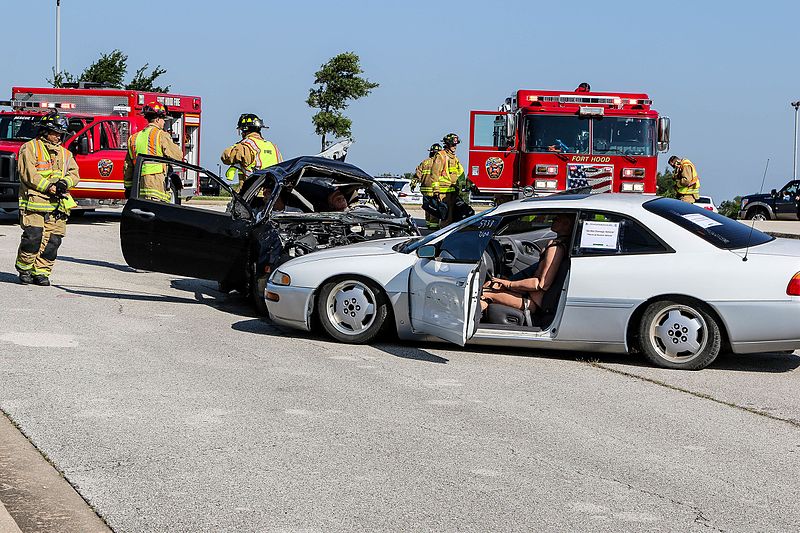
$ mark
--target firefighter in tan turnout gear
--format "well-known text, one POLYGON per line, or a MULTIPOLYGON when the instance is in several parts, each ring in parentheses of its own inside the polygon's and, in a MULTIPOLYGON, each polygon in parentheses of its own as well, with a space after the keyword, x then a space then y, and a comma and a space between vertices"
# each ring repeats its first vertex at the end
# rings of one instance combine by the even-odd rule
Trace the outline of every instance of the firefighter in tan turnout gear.
MULTIPOLYGON (((442 150, 442 146, 437 142, 429 147, 429 156, 418 165, 415 171, 414 181, 420 185, 420 193, 425 197, 432 197, 438 200, 440 198, 439 183, 432 179, 432 173, 433 159, 436 154, 442 150)), ((425 213, 426 227, 433 230, 438 229, 440 224, 439 218, 426 211, 425 213)), ((412 183, 412 191, 414 187, 412 183)))
MULTIPOLYGON (((137 155, 152 155, 170 158, 179 161, 183 160, 183 154, 180 147, 174 143, 169 133, 164 130, 168 110, 167 107, 157 102, 152 102, 143 106, 142 113, 149 122, 147 127, 130 136, 128 140, 128 150, 124 167, 124 185, 126 192, 126 197, 130 197, 130 190, 133 185, 133 173, 135 169, 137 155)), ((171 198, 166 181, 167 165, 159 162, 147 162, 142 165, 138 194, 139 198, 165 202, 170 202, 171 198)))
POLYGON ((460 142, 460 138, 454 133, 450 133, 444 136, 443 141, 444 149, 438 152, 433 159, 431 175, 433 180, 438 182, 439 192, 447 206, 447 219, 441 221, 441 226, 443 227, 453 222, 454 213, 456 201, 458 197, 457 185, 460 177, 464 174, 464 169, 456 155, 456 150, 457 146, 460 142))
POLYGON ((79 171, 72 154, 60 144, 67 131, 68 122, 55 111, 40 119, 38 136, 20 147, 17 171, 20 180, 19 195, 20 226, 23 231, 15 265, 22 284, 50 285, 49 278, 62 240, 66 233, 66 224, 71 208, 76 205, 68 191, 79 182, 79 171))
POLYGON ((261 134, 262 129, 268 128, 256 114, 241 114, 237 124, 237 128, 242 136, 242 140, 224 150, 221 156, 222 163, 230 166, 226 174, 226 179, 233 182, 238 172, 239 178, 239 184, 236 188, 241 187, 241 183, 247 175, 255 170, 263 169, 283 161, 283 157, 275 144, 264 139, 261 134))
POLYGON ((676 156, 671 156, 668 162, 675 170, 673 177, 675 190, 677 198, 685 202, 691 203, 695 203, 699 196, 700 186, 700 180, 695 166, 689 159, 682 159, 676 156))

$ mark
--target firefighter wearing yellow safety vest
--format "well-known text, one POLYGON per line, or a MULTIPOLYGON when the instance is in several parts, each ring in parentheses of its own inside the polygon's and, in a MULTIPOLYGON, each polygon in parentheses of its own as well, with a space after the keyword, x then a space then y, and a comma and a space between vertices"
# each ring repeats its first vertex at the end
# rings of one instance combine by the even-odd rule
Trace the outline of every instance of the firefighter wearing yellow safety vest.
POLYGON ((80 181, 78 167, 71 153, 61 145, 63 137, 67 132, 68 124, 66 119, 54 111, 40 119, 38 136, 20 147, 17 171, 19 178, 19 203, 20 225, 23 231, 15 265, 21 283, 50 286, 49 280, 59 247, 66 232, 66 224, 71 208, 77 206, 68 191, 80 181))
POLYGON ((260 133, 262 129, 268 128, 256 114, 241 114, 237 124, 237 128, 242 136, 242 140, 224 150, 221 157, 223 163, 231 166, 226 174, 226 178, 230 181, 234 181, 238 172, 239 177, 239 184, 236 188, 240 188, 245 177, 254 171, 263 169, 283 161, 283 157, 275 144, 264 139, 260 133))
MULTIPOLYGON (((126 156, 124 167, 124 182, 126 197, 130 197, 137 155, 153 155, 181 161, 184 157, 180 147, 173 142, 171 136, 164 128, 168 111, 167 107, 157 102, 152 102, 143 106, 142 114, 149 122, 148 126, 128 138, 128 152, 126 156)), ((138 191, 138 198, 170 203, 171 198, 166 181, 167 165, 163 163, 153 162, 147 162, 142 165, 138 191)))
MULTIPOLYGON (((432 197, 435 193, 437 200, 440 194, 438 181, 434 181, 431 174, 432 170, 434 156, 443 149, 439 143, 434 143, 429 150, 429 156, 417 166, 414 177, 412 181, 412 190, 414 189, 415 183, 419 183, 420 187, 420 193, 425 197, 432 197)), ((439 219, 427 211, 425 213, 426 225, 428 229, 438 229, 440 224, 439 219)))
POLYGON ((442 228, 453 221, 455 204, 458 197, 458 185, 459 179, 464 173, 464 169, 456 155, 456 147, 460 142, 460 138, 454 133, 450 133, 444 136, 443 141, 444 149, 438 152, 433 159, 431 174, 433 180, 438 182, 438 191, 447 206, 447 218, 441 221, 442 228))
POLYGON ((682 159, 676 156, 669 157, 668 163, 675 169, 673 176, 675 190, 677 198, 688 203, 693 203, 699 198, 700 184, 699 176, 694 164, 689 159, 682 159))

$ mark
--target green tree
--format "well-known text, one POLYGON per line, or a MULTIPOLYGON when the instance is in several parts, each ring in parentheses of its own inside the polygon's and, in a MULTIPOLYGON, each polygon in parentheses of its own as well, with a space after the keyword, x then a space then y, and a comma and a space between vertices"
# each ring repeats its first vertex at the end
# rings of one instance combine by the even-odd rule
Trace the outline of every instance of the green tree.
POLYGON ((324 151, 327 147, 326 139, 328 134, 333 134, 339 137, 351 137, 352 120, 343 115, 342 111, 348 107, 350 100, 355 100, 366 96, 380 85, 360 76, 363 72, 360 66, 360 60, 358 55, 352 52, 347 52, 336 55, 321 67, 315 74, 314 82, 317 86, 310 89, 307 103, 310 107, 320 109, 312 118, 316 134, 321 136, 321 147, 324 151))
POLYGON ((677 198, 675 191, 673 177, 674 173, 673 170, 668 167, 662 172, 657 172, 657 195, 669 198, 677 198))
POLYGON ((155 86, 156 79, 167 72, 159 64, 148 74, 148 63, 137 70, 133 78, 126 84, 124 80, 127 70, 127 64, 128 56, 116 48, 113 52, 101 54, 100 58, 90 65, 78 76, 65 71, 57 72, 53 69, 53 78, 46 80, 54 87, 62 87, 68 83, 88 82, 106 84, 112 87, 143 91, 162 92, 168 92, 171 86, 155 86))
POLYGON ((719 213, 730 218, 734 220, 738 218, 738 214, 741 204, 741 196, 737 196, 732 200, 726 200, 721 203, 718 209, 719 213))

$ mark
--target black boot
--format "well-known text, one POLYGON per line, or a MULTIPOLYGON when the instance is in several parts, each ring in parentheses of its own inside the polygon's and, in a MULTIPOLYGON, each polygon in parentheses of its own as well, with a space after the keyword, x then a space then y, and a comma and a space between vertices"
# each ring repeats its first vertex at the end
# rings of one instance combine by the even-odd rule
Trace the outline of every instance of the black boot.
POLYGON ((36 275, 34 276, 33 276, 32 280, 35 285, 42 286, 50 286, 50 281, 48 277, 43 275, 36 275))
POLYGON ((26 271, 20 271, 19 274, 19 279, 21 283, 25 285, 34 283, 34 279, 31 273, 26 271))

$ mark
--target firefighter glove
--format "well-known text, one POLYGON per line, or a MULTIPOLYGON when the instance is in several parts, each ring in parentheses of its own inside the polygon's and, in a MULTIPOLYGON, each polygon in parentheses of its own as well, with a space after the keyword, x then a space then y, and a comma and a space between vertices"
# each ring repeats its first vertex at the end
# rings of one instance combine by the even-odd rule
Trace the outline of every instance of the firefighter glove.
POLYGON ((54 185, 56 190, 56 194, 59 196, 64 196, 67 192, 69 188, 69 187, 66 181, 62 180, 57 180, 54 185))

